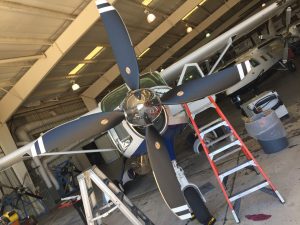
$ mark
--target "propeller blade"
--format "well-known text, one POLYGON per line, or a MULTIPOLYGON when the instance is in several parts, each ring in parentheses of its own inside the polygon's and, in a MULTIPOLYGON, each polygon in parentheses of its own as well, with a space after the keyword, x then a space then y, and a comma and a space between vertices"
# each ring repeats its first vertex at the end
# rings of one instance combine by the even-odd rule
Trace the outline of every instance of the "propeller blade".
POLYGON ((287 63, 288 59, 288 53, 289 49, 288 45, 288 41, 286 40, 284 44, 283 54, 283 58, 282 61, 285 65, 287 63))
POLYGON ((292 11, 291 7, 288 7, 286 11, 286 25, 287 33, 289 31, 289 27, 291 22, 291 18, 292 14, 291 16, 292 11))
POLYGON ((74 120, 70 121, 48 131, 36 140, 32 146, 31 151, 33 156, 39 155, 48 152, 52 151, 56 149, 63 148, 67 147, 75 143, 80 142, 108 130, 117 125, 124 119, 124 113, 119 111, 115 111, 111 112, 103 112, 89 113, 82 116, 74 120))
POLYGON ((168 105, 177 104, 181 104, 194 101, 222 91, 230 87, 244 78, 251 69, 251 65, 249 61, 248 61, 238 64, 232 67, 227 68, 214 74, 201 78, 194 80, 189 81, 172 89, 166 93, 161 97, 161 103, 168 105))
POLYGON ((276 32, 274 24, 272 20, 273 19, 269 19, 268 24, 268 31, 269 35, 274 36, 276 35, 276 32))
POLYGON ((122 20, 122 19, 114 7, 109 3, 105 0, 97 0, 96 2, 98 10, 101 15, 102 20, 106 31, 107 31, 109 40, 113 50, 114 55, 116 59, 121 75, 129 88, 133 90, 139 89, 139 70, 137 61, 134 49, 126 27, 122 20))
POLYGON ((176 176, 174 169, 170 160, 169 154, 166 146, 162 137, 158 132, 153 126, 148 126, 146 129, 146 141, 149 159, 152 169, 154 176, 156 182, 160 192, 164 200, 168 206, 178 217, 182 219, 185 217, 190 216, 189 208, 185 200, 179 183, 176 176))

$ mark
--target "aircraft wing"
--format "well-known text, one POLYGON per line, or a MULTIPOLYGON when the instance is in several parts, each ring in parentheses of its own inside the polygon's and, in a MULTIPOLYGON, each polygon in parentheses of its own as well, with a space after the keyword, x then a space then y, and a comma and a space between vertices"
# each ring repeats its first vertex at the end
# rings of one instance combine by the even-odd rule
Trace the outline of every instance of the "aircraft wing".
POLYGON ((296 2, 296 0, 290 0, 282 1, 284 0, 279 0, 274 3, 263 9, 259 12, 250 17, 244 21, 216 38, 175 63, 170 66, 161 72, 161 76, 162 76, 168 84, 176 80, 180 74, 185 64, 190 63, 201 62, 215 54, 224 48, 228 42, 230 38, 234 41, 241 37, 245 35, 271 18, 275 15, 282 11, 288 6, 296 2))

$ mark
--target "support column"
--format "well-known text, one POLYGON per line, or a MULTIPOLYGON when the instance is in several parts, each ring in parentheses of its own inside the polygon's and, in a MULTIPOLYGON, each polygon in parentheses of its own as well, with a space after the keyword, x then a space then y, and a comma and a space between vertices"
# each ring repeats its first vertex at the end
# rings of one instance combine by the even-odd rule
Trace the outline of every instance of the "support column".
MULTIPOLYGON (((16 150, 18 148, 17 147, 9 130, 6 123, 2 124, 0 124, 0 145, 5 155, 6 155, 16 150)), ((26 174, 28 173, 27 169, 23 161, 18 163, 17 163, 14 165, 12 167, 20 183, 22 184, 26 174)), ((27 175, 26 181, 25 185, 29 187, 31 190, 35 190, 35 188, 30 176, 27 175)))

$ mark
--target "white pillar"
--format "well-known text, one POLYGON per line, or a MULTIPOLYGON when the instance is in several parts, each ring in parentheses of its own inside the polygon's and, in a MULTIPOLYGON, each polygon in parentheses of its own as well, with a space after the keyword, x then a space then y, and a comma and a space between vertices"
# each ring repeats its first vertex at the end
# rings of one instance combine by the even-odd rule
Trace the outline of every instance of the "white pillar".
MULTIPOLYGON (((4 124, 0 124, 0 145, 5 155, 6 155, 16 150, 18 148, 17 147, 5 122, 4 124)), ((13 169, 20 183, 22 184, 26 174, 28 173, 27 169, 24 163, 25 162, 19 162, 12 166, 13 169)), ((30 176, 28 176, 25 181, 26 181, 26 186, 28 186, 31 190, 35 190, 35 188, 30 176)))

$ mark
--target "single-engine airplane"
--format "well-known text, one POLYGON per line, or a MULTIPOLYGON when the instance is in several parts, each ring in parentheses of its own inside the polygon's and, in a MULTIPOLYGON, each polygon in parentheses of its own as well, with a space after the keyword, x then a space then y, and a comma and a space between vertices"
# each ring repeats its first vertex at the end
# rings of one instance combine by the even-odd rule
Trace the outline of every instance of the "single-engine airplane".
MULTIPOLYGON (((198 190, 187 182, 183 188, 175 172, 176 164, 173 143, 174 134, 176 129, 188 121, 177 117, 182 109, 181 104, 192 102, 222 91, 228 88, 243 79, 245 75, 244 69, 249 62, 243 62, 207 76, 184 82, 180 85, 173 88, 169 87, 157 73, 149 73, 140 77, 136 56, 127 30, 116 9, 105 0, 97 0, 96 3, 110 41, 121 75, 125 82, 123 86, 115 90, 121 98, 111 103, 111 108, 105 108, 105 112, 99 107, 80 117, 56 127, 43 134, 37 139, 0 159, 0 170, 4 169, 25 158, 46 156, 50 154, 61 154, 58 151, 70 146, 93 138, 98 135, 118 126, 119 124, 128 127, 127 131, 145 140, 140 143, 145 145, 140 148, 128 148, 121 152, 125 157, 130 157, 148 154, 153 173, 160 192, 165 202, 172 212, 182 220, 191 218, 193 212, 201 223, 208 224, 212 217, 205 207, 187 200, 186 195, 198 190)), ((224 47, 224 42, 250 30, 267 20, 270 16, 295 1, 292 0, 279 0, 243 22, 231 31, 220 36, 207 45, 203 47, 164 70, 161 76, 167 80, 171 80, 179 74, 186 63, 197 62, 201 58, 208 56, 207 51, 213 52, 224 47)))

